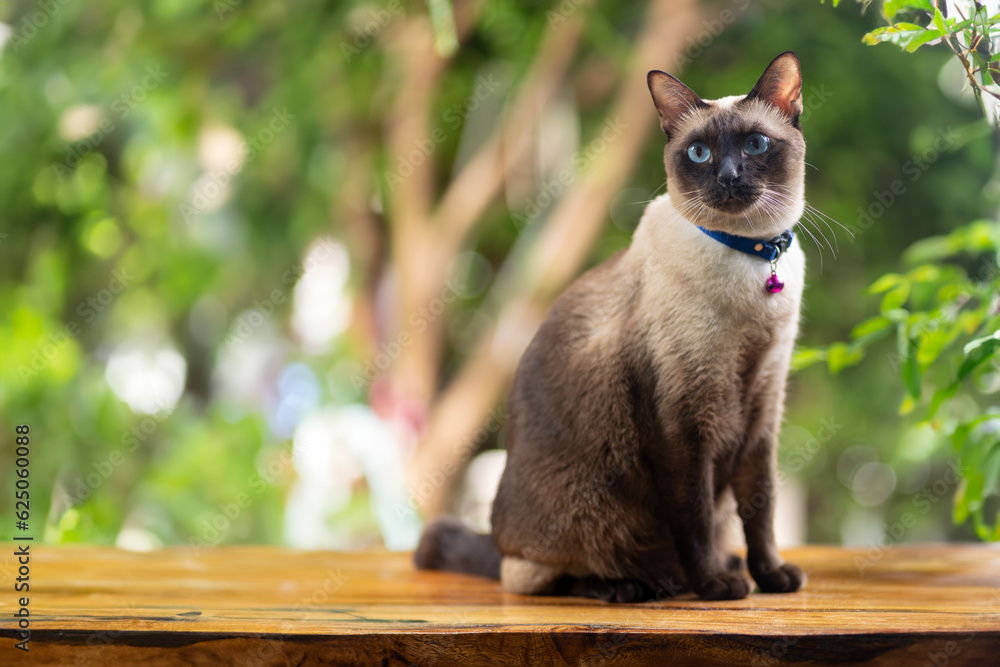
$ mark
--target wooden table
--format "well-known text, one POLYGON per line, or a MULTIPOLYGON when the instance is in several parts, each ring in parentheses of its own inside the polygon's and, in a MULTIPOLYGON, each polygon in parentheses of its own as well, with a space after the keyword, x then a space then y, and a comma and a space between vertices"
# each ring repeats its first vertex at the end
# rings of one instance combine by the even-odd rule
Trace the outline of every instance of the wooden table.
POLYGON ((31 547, 29 654, 15 649, 18 596, 11 585, 18 567, 8 544, 1 559, 4 582, 0 596, 0 665, 271 665, 454 664, 723 665, 850 664, 887 665, 1000 665, 1000 549, 983 546, 900 547, 869 552, 817 546, 790 550, 785 557, 801 565, 811 577, 804 591, 789 595, 754 595, 736 602, 702 602, 687 596, 667 602, 615 605, 574 598, 519 597, 502 593, 497 582, 467 576, 414 570, 407 555, 384 553, 346 554, 249 547, 203 550, 175 548, 142 555, 103 548, 31 547))

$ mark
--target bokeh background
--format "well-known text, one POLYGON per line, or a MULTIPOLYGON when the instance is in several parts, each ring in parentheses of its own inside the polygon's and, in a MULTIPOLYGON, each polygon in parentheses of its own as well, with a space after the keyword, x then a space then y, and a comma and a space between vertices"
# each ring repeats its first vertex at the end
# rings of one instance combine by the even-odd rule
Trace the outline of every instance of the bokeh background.
MULTIPOLYGON (((854 233, 816 222, 817 245, 800 233, 809 261, 801 337, 806 346, 839 341, 879 306, 864 290, 877 276, 899 267, 903 248, 995 210, 994 149, 985 123, 949 51, 935 46, 908 55, 888 45, 864 46, 860 36, 882 22, 876 8, 774 0, 528 1, 374 1, 176 0, 81 2, 54 0, 0 5, 0 462, 0 539, 13 535, 14 423, 31 426, 32 531, 49 543, 92 542, 141 549, 173 544, 283 543, 306 548, 413 548, 423 519, 451 511, 482 525, 502 458, 505 392, 516 360, 554 297, 578 274, 626 246, 647 200, 663 191, 662 138, 644 81, 649 68, 675 73, 706 99, 748 91, 775 54, 794 49, 803 63, 808 201, 854 233)), ((792 375, 782 447, 782 540, 863 544, 889 541, 973 539, 970 528, 952 522, 953 454, 935 431, 897 413, 902 394, 891 340, 860 364, 833 376, 820 364, 792 375), (907 511, 919 520, 901 532, 894 527, 907 511)), ((996 404, 997 372, 979 388, 996 404)))

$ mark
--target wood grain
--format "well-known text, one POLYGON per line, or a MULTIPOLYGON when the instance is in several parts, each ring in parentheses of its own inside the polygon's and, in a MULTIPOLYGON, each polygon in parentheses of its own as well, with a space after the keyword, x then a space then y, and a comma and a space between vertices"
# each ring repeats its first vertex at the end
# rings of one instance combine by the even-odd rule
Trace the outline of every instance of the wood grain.
POLYGON ((668 601, 621 606, 573 598, 522 597, 505 594, 494 581, 453 574, 414 571, 407 555, 386 553, 348 554, 248 547, 201 550, 177 548, 141 555, 103 548, 32 547, 30 655, 14 649, 17 595, 8 584, 14 577, 13 547, 8 544, 1 559, 4 583, 0 601, 0 664, 67 665, 135 664, 246 665, 478 664, 633 665, 674 664, 737 665, 869 664, 874 665, 1000 665, 1000 549, 980 545, 901 547, 869 552, 817 546, 791 550, 785 557, 803 567, 811 577, 804 591, 790 595, 754 595, 741 601, 703 602, 687 596, 668 601))

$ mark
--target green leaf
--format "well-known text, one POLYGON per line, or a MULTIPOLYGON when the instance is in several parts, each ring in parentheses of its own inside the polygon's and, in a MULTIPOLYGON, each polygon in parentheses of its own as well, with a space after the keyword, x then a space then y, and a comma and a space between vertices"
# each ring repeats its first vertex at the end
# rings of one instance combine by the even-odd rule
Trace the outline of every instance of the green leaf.
POLYGON ((904 251, 904 260, 911 264, 915 263, 932 261, 950 257, 956 254, 960 251, 952 241, 950 236, 932 236, 915 242, 904 251))
POLYGON ((985 317, 985 311, 989 306, 988 302, 983 304, 983 307, 973 311, 963 311, 954 325, 955 335, 956 337, 961 334, 971 335, 977 332, 985 317))
POLYGON ((963 253, 975 254, 1000 249, 1000 226, 989 220, 978 220, 954 229, 949 235, 929 237, 915 242, 904 253, 904 259, 909 265, 936 261, 963 253))
POLYGON ((955 451, 961 452, 964 447, 970 433, 979 425, 988 421, 1000 418, 1000 415, 991 413, 989 414, 981 415, 967 422, 962 423, 957 426, 950 437, 952 445, 955 451))
POLYGON ((979 365, 995 356, 1000 347, 1000 329, 989 336, 972 341, 966 345, 963 351, 965 358, 959 367, 957 374, 956 381, 961 381, 971 373, 979 365))
POLYGON ((912 50, 918 48, 920 44, 942 36, 942 32, 935 28, 925 28, 916 24, 905 22, 900 22, 888 27, 882 32, 874 31, 865 36, 866 43, 882 41, 892 42, 908 50, 910 45, 916 42, 912 50))
POLYGON ((886 25, 885 27, 876 28, 876 29, 866 34, 862 37, 862 41, 865 45, 874 46, 882 41, 882 37, 889 29, 886 25))
POLYGON ((900 326, 897 330, 897 351, 901 376, 909 398, 919 400, 921 393, 920 371, 916 362, 917 338, 910 336, 908 332, 909 326, 900 326))
POLYGON ((955 33, 959 32, 972 25, 975 21, 975 19, 968 19, 963 21, 959 23, 955 23, 953 18, 947 19, 949 26, 949 30, 951 33, 955 33))
MULTIPOLYGON (((984 458, 981 467, 983 471, 984 481, 984 493, 991 493, 1000 490, 1000 440, 995 440, 984 458)), ((994 415, 995 418, 1000 418, 998 415, 994 415)))
POLYGON ((928 422, 933 419, 942 404, 956 395, 959 385, 957 382, 952 384, 937 390, 933 396, 924 421, 928 422))
POLYGON ((969 479, 965 478, 960 481, 955 493, 953 515, 953 522, 956 524, 964 523, 969 517, 968 493, 969 479))
POLYGON ((909 311, 902 309, 894 309, 883 312, 882 316, 897 324, 906 322, 909 319, 910 315, 909 311))
MULTIPOLYGON (((983 541, 992 542, 1000 541, 1000 510, 996 512, 995 522, 991 530, 984 522, 981 526, 977 524, 977 534, 983 541)), ((979 518, 979 514, 977 512, 977 519, 979 518)))
POLYGON ((905 358, 902 368, 902 378, 905 386, 910 396, 915 400, 919 400, 921 396, 921 389, 922 385, 921 381, 922 373, 915 354, 917 339, 910 339, 910 351, 905 358))
POLYGON ((861 349, 841 342, 833 344, 828 348, 826 358, 830 373, 836 373, 844 368, 855 365, 863 359, 863 353, 861 349))
POLYGON ((895 273, 890 273, 882 276, 875 281, 867 290, 867 294, 877 294, 888 290, 905 281, 905 277, 903 275, 895 273))
POLYGON ((940 279, 942 272, 940 267, 932 264, 924 264, 912 270, 907 274, 907 278, 910 282, 914 282, 918 283, 936 281, 940 279))
POLYGON ((791 369, 797 371, 809 367, 826 359, 826 351, 821 348, 802 347, 795 350, 791 362, 791 369))
POLYGON ((882 300, 880 309, 883 314, 900 308, 905 304, 909 296, 910 290, 910 283, 907 281, 901 283, 886 293, 882 300))
POLYGON ((913 23, 905 22, 900 22, 888 27, 887 32, 893 33, 908 32, 919 32, 925 30, 924 27, 913 23))
POLYGON ((941 36, 949 32, 943 15, 938 6, 934 5, 933 22, 938 31, 941 36))
POLYGON ((933 8, 929 0, 886 0, 883 7, 884 14, 888 20, 892 21, 897 13, 905 9, 910 8, 931 11, 933 8))
POLYGON ((905 51, 908 53, 913 53, 921 46, 929 42, 939 38, 943 35, 927 30, 909 40, 905 47, 905 51))
POLYGON ((853 328, 850 335, 855 339, 863 338, 890 328, 893 322, 884 316, 880 315, 868 319, 860 323, 853 328))
POLYGON ((937 292, 934 298, 936 303, 941 304, 953 304, 968 294, 968 285, 963 282, 945 283, 937 292))
POLYGON ((922 371, 926 371, 926 369, 938 359, 942 352, 954 339, 957 332, 950 327, 940 326, 934 330, 928 331, 921 334, 919 338, 919 343, 916 355, 916 361, 922 371))
POLYGON ((970 513, 980 509, 984 485, 984 476, 980 470, 970 467, 965 477, 959 485, 956 491, 955 504, 955 523, 962 523, 967 519, 970 513))
POLYGON ((962 349, 962 354, 967 356, 979 348, 989 344, 992 341, 1000 339, 1000 329, 999 329, 988 336, 984 336, 975 340, 970 340, 962 349))

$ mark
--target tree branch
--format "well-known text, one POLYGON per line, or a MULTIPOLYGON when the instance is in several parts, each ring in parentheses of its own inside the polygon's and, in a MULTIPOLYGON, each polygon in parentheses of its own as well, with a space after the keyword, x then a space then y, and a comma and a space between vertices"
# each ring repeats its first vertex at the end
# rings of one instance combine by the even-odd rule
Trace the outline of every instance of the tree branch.
POLYGON ((532 147, 538 120, 538 111, 559 87, 576 53, 583 25, 579 11, 568 17, 565 23, 550 25, 517 97, 505 119, 498 125, 493 134, 452 181, 442 196, 439 204, 433 214, 434 226, 438 231, 440 244, 449 256, 456 251, 490 204, 501 192, 509 168, 522 160, 532 147), (514 139, 506 142, 507 153, 504 155, 504 136, 514 139))

